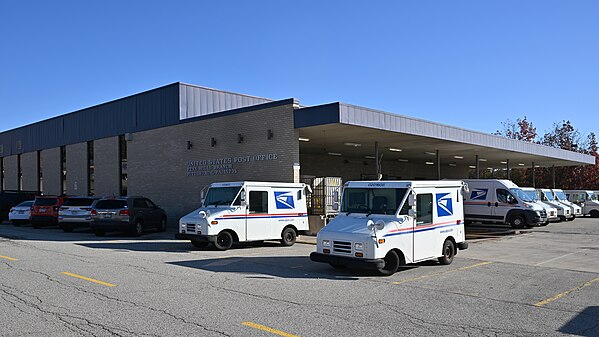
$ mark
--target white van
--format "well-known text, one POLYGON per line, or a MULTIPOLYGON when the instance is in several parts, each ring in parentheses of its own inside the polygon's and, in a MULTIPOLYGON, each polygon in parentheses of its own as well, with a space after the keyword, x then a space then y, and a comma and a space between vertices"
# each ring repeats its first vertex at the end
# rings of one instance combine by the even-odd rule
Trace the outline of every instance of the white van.
POLYGON ((310 254, 311 261, 328 263, 335 268, 358 267, 377 270, 384 275, 392 275, 401 265, 437 258, 441 264, 450 264, 459 249, 467 249, 463 220, 463 201, 462 190, 465 186, 462 181, 358 181, 345 183, 343 192, 340 213, 317 234, 317 251, 310 254))
POLYGON ((595 192, 588 190, 564 190, 565 193, 569 201, 582 207, 582 215, 589 215, 595 218, 599 217, 599 201, 595 192))
POLYGON ((558 215, 562 221, 570 221, 574 219, 574 215, 572 212, 572 208, 562 203, 558 200, 553 192, 549 189, 537 189, 542 202, 552 205, 558 209, 558 215))
POLYGON ((545 209, 534 202, 515 184, 511 181, 507 180, 485 179, 469 179, 465 181, 468 185, 470 191, 467 195, 464 205, 465 220, 469 222, 480 221, 508 224, 513 228, 519 228, 530 227, 542 224, 547 221, 547 215, 545 209))
POLYGON ((546 225, 552 222, 559 222, 560 220, 558 213, 558 209, 554 206, 545 203, 541 201, 538 193, 536 189, 532 187, 521 187, 522 191, 532 200, 537 204, 545 209, 547 216, 547 222, 541 225, 546 225))
POLYGON ((306 185, 293 183, 251 182, 228 182, 226 183, 214 183, 209 186, 206 195, 202 195, 202 207, 179 219, 179 232, 175 235, 177 239, 190 240, 195 247, 202 248, 211 243, 219 250, 225 250, 230 248, 234 242, 260 241, 267 240, 279 240, 283 246, 290 246, 294 244, 298 234, 305 234, 309 230, 306 203, 306 185))
POLYGON ((576 217, 582 216, 582 208, 568 200, 566 194, 560 189, 552 189, 552 191, 558 201, 564 204, 572 209, 572 214, 576 217))

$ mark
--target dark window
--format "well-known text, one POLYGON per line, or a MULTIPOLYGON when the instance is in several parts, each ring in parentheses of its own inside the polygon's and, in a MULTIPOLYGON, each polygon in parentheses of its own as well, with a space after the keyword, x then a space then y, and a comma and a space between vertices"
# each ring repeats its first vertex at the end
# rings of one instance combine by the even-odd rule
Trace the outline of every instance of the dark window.
POLYGON ((127 180, 128 182, 127 169, 127 142, 125 136, 121 135, 119 138, 119 171, 120 179, 119 183, 120 187, 120 193, 123 197, 127 195, 128 185, 127 180))
POLYGON ((60 160, 61 180, 61 192, 64 196, 66 193, 66 177, 67 173, 66 168, 66 146, 61 146, 60 149, 60 160))
POLYGON ((38 190, 41 192, 43 192, 43 179, 42 166, 42 162, 41 151, 37 151, 37 162, 38 168, 37 173, 38 171, 38 190))
POLYGON ((249 196, 249 209, 250 213, 268 213, 268 193, 264 191, 250 191, 249 196))
POLYGON ((514 196, 508 191, 504 189, 496 189, 497 197, 498 202, 509 204, 514 203, 516 200, 514 196))
POLYGON ((144 199, 141 199, 137 198, 139 199, 134 199, 133 206, 135 208, 149 208, 148 204, 147 203, 144 199))
POLYGON ((148 199, 144 199, 148 205, 148 207, 153 208, 157 208, 157 207, 152 201, 148 199))
POLYGON ((94 195, 94 185, 95 181, 94 176, 94 142, 92 141, 88 141, 87 144, 87 165, 88 173, 87 177, 88 181, 87 180, 88 184, 87 183, 88 189, 87 194, 91 196, 94 195))
POLYGON ((17 163, 18 181, 18 189, 19 191, 23 190, 23 181, 22 162, 22 156, 23 155, 19 154, 17 156, 17 163))
POLYGON ((93 203, 94 199, 90 198, 66 198, 64 202, 63 206, 89 206, 93 203))
POLYGON ((2 192, 5 188, 5 184, 4 165, 4 157, 2 157, 1 159, 0 157, 0 162, 1 180, 1 188, 2 192))
POLYGON ((220 187, 210 188, 205 199, 204 203, 206 206, 215 205, 230 205, 235 201, 235 205, 240 205, 240 201, 239 198, 235 199, 235 197, 239 194, 240 186, 234 187, 220 187))
POLYGON ((432 224, 433 217, 432 212, 433 209, 432 194, 418 194, 416 198, 416 209, 417 207, 416 214, 416 225, 421 226, 425 225, 432 224))
POLYGON ((94 208, 99 209, 116 209, 127 208, 127 202, 124 200, 99 200, 96 204, 94 208))
POLYGON ((33 205, 34 201, 25 201, 21 203, 16 206, 17 207, 31 207, 33 205))
POLYGON ((38 198, 34 201, 34 205, 37 206, 50 206, 55 205, 58 203, 58 199, 54 198, 38 198))

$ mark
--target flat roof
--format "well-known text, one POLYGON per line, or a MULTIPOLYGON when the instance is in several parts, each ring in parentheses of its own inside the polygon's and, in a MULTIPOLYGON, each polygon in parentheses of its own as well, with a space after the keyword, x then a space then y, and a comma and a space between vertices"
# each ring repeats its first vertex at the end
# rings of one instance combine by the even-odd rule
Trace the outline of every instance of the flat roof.
POLYGON ((541 167, 558 166, 589 165, 595 164, 595 157, 590 155, 517 140, 406 116, 338 102, 328 104, 297 109, 294 116, 295 128, 299 129, 300 137, 310 139, 306 142, 300 142, 300 152, 305 153, 324 153, 323 148, 330 152, 351 156, 372 156, 374 152, 374 143, 378 142, 380 152, 384 154, 383 160, 399 160, 422 163, 436 159, 436 152, 438 149, 442 165, 453 163, 460 164, 468 163, 474 165, 478 154, 481 168, 493 167, 498 168, 506 167, 508 159, 512 168, 531 167, 532 163, 541 167))

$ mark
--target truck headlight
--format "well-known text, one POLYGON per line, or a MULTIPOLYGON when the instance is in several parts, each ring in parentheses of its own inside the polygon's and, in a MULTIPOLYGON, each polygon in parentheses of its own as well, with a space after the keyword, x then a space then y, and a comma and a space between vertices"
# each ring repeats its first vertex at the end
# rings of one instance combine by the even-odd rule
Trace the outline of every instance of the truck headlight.
POLYGON ((186 223, 182 223, 180 224, 181 228, 182 229, 186 229, 186 223))
POLYGON ((322 240, 322 246, 325 247, 330 247, 330 241, 328 240, 322 240))
POLYGON ((357 251, 363 251, 363 243, 359 242, 355 242, 357 243, 354 243, 354 249, 357 251))

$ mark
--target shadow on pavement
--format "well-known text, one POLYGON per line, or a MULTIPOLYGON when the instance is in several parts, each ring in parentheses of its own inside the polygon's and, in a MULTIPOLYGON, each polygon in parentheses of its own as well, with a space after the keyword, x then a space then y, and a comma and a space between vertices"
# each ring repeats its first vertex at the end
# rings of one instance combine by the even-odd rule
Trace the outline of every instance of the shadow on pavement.
POLYGON ((594 337, 599 336, 599 306, 592 306, 588 307, 567 323, 559 329, 559 332, 580 336, 590 337, 594 337))
MULTIPOLYGON (((183 252, 187 253, 191 251, 216 251, 216 249, 211 246, 202 249, 194 248, 190 242, 186 240, 181 240, 177 242, 161 242, 157 239, 155 240, 149 240, 133 242, 105 242, 79 243, 78 245, 90 248, 100 249, 121 250, 143 252, 183 252)), ((229 250, 232 251, 259 247, 279 247, 280 244, 272 242, 253 242, 251 243, 236 244, 229 250)), ((114 237, 110 239, 114 240, 114 237)))

